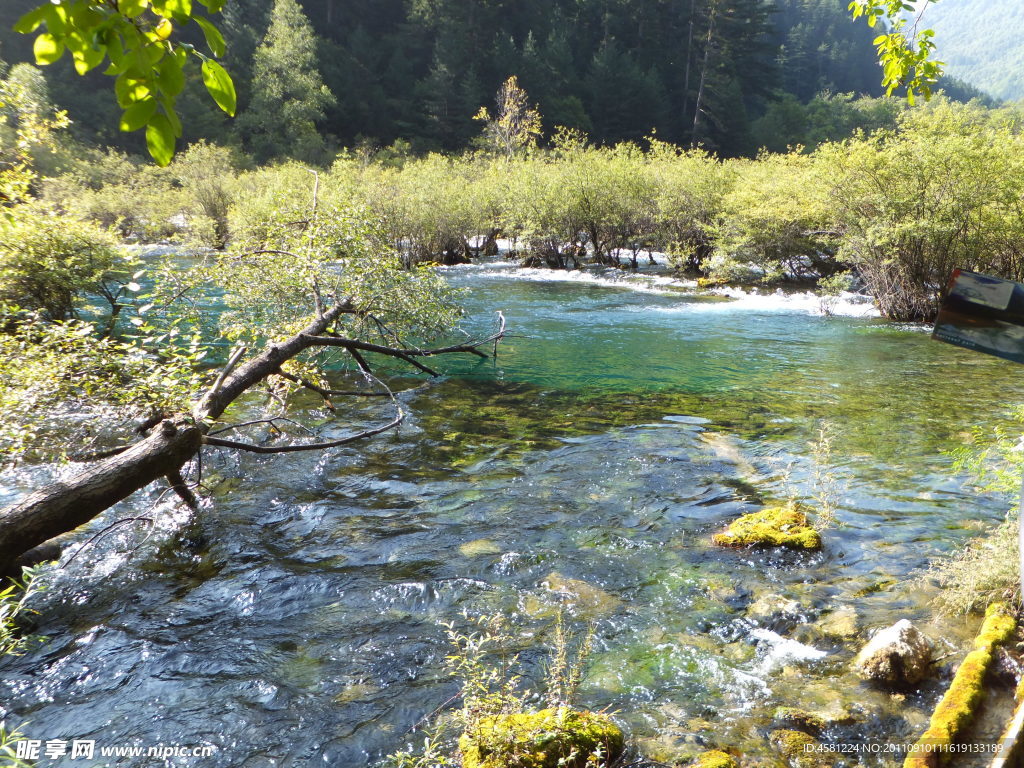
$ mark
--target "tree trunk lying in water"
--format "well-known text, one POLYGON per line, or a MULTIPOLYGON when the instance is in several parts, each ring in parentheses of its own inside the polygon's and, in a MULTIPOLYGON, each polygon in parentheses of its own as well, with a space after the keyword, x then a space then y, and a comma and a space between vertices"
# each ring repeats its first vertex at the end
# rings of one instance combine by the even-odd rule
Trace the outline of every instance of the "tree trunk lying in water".
POLYGON ((138 442, 112 452, 71 477, 38 489, 0 513, 0 572, 9 574, 21 566, 55 558, 60 548, 47 542, 88 522, 112 506, 161 478, 190 504, 195 501, 181 477, 181 468, 206 445, 267 454, 326 449, 360 440, 396 427, 405 416, 396 401, 397 416, 386 424, 328 442, 274 446, 263 446, 215 437, 213 424, 238 397, 270 376, 279 375, 325 397, 354 393, 331 391, 280 369, 283 364, 309 348, 330 346, 346 349, 365 373, 370 371, 362 353, 370 352, 402 360, 433 377, 439 375, 419 359, 442 354, 467 353, 489 358, 480 348, 493 343, 494 349, 506 331, 504 318, 499 312, 500 326, 493 335, 459 345, 430 349, 388 347, 326 333, 341 315, 358 313, 347 299, 321 311, 307 327, 285 341, 270 346, 239 366, 244 349, 232 356, 214 384, 196 403, 191 414, 175 414, 156 422, 138 442))

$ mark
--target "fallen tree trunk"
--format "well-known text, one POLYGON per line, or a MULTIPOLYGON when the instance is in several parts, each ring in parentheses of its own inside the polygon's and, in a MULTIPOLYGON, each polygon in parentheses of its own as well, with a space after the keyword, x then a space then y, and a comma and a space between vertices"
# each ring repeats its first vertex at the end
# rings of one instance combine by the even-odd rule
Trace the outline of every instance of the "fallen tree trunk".
POLYGON ((361 314, 348 299, 344 299, 319 312, 312 322, 287 340, 271 345, 242 364, 243 348, 234 353, 212 387, 196 403, 191 414, 179 414, 158 422, 142 440, 90 465, 69 479, 58 481, 32 493, 0 513, 0 574, 9 574, 19 566, 55 557, 59 548, 46 543, 85 524, 110 507, 157 480, 167 477, 168 485, 190 504, 193 496, 181 478, 181 468, 200 451, 203 445, 265 453, 277 453, 324 449, 354 442, 398 426, 404 415, 396 400, 397 416, 385 424, 334 441, 269 447, 215 437, 210 433, 214 424, 234 401, 251 388, 276 374, 324 396, 338 394, 280 370, 283 364, 312 347, 340 347, 352 355, 360 369, 369 374, 368 364, 359 352, 370 352, 398 359, 434 376, 439 374, 415 359, 443 354, 469 353, 488 358, 478 347, 497 343, 505 333, 505 322, 501 313, 499 331, 486 338, 436 349, 389 347, 334 335, 324 335, 343 314, 361 314))
POLYGON ((0 568, 5 572, 24 553, 61 534, 83 525, 111 506, 157 480, 179 472, 182 466, 200 450, 203 432, 196 424, 165 420, 148 436, 125 451, 89 466, 70 478, 58 481, 32 493, 0 514, 0 568))

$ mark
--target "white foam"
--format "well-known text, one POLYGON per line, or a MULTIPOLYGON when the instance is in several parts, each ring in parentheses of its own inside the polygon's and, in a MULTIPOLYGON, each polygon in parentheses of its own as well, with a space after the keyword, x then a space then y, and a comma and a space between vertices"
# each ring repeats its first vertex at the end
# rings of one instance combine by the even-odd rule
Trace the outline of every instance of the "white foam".
POLYGON ((750 632, 750 637, 759 641, 758 650, 759 662, 755 672, 764 675, 774 669, 793 663, 817 661, 826 657, 828 653, 808 645, 784 637, 773 631, 762 628, 753 628, 750 632))
POLYGON ((682 292, 696 288, 696 283, 667 275, 619 270, 613 267, 589 267, 577 270, 520 267, 512 261, 490 261, 470 264, 438 268, 442 271, 457 273, 472 272, 474 277, 535 282, 562 282, 602 286, 663 295, 678 295, 682 292))
MULTIPOLYGON (((664 273, 663 262, 659 262, 655 272, 645 272, 643 267, 648 266, 645 253, 640 261, 641 269, 636 272, 607 267, 590 266, 577 270, 520 267, 514 260, 501 259, 437 268, 454 274, 471 273, 476 278, 514 280, 533 282, 585 284, 659 295, 690 298, 715 297, 721 300, 687 301, 675 305, 630 308, 626 311, 650 311, 672 313, 699 313, 719 311, 734 312, 739 311, 793 313, 801 313, 820 316, 826 314, 823 299, 812 291, 797 292, 748 290, 738 287, 723 287, 701 292, 696 292, 697 282, 664 273)), ((845 292, 830 302, 829 313, 837 316, 867 318, 881 316, 870 296, 845 292)))
MULTIPOLYGON (((719 307, 732 309, 745 309, 758 311, 803 312, 814 315, 823 315, 825 308, 823 299, 812 291, 798 292, 784 292, 780 288, 770 293, 762 293, 755 290, 748 291, 738 287, 724 287, 714 289, 708 293, 725 297, 734 300, 719 307)), ((852 317, 880 317, 871 297, 860 294, 845 292, 829 302, 831 314, 852 317)))

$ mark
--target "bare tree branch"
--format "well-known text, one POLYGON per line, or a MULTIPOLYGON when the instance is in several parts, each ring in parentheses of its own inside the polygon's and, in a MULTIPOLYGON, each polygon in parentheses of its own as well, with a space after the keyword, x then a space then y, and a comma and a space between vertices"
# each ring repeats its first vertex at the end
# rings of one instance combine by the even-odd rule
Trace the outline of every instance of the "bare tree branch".
POLYGON ((337 390, 321 387, 308 379, 280 370, 275 374, 291 381, 320 395, 326 399, 332 396, 388 397, 391 396, 389 392, 366 391, 350 390, 337 390))
POLYGON ((341 446, 385 432, 398 426, 405 419, 405 411, 397 405, 397 414, 393 420, 384 425, 357 433, 338 440, 312 444, 297 444, 282 446, 262 446, 223 439, 211 436, 205 437, 203 441, 206 445, 236 449, 261 454, 276 454, 328 449, 341 446))

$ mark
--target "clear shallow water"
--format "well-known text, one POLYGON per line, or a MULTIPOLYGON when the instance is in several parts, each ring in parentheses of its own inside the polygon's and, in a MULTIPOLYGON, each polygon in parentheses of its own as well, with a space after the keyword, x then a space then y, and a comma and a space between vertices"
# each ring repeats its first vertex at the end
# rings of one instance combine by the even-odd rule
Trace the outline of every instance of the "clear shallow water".
MULTIPOLYGON (((934 684, 900 702, 873 692, 845 674, 859 641, 829 636, 820 623, 830 612, 855 610, 859 634, 905 616, 928 621, 927 591, 907 581, 930 558, 947 551, 1005 512, 1006 499, 976 496, 950 475, 943 452, 975 424, 995 424, 1024 391, 1019 368, 931 341, 921 329, 854 317, 820 317, 808 297, 746 297, 734 302, 697 296, 665 279, 546 275, 493 266, 447 270, 450 280, 467 288, 468 328, 484 331, 501 308, 515 336, 503 343, 497 364, 472 359, 444 362, 450 377, 404 396, 412 415, 400 434, 330 454, 240 458, 209 452, 203 464, 210 505, 194 518, 144 497, 113 512, 95 527, 143 510, 158 521, 153 530, 121 529, 75 559, 38 603, 40 630, 50 642, 2 667, 2 707, 36 739, 94 739, 101 744, 214 744, 218 753, 201 760, 96 759, 94 765, 365 766, 419 738, 407 730, 457 690, 441 666, 448 649, 440 621, 463 623, 459 613, 504 612, 516 630, 509 650, 522 650, 527 676, 539 676, 558 598, 543 585, 566 579, 580 598, 567 603, 575 628, 596 621, 596 646, 579 703, 612 710, 644 752, 667 760, 709 746, 737 746, 773 765, 765 738, 774 705, 851 710, 856 722, 833 731, 832 737, 904 741, 919 731, 940 688, 934 684), (708 546, 709 536, 737 515, 788 494, 809 498, 814 458, 808 444, 824 419, 835 433, 829 467, 838 480, 840 526, 825 532, 825 551, 812 556, 721 551, 708 546)), ((974 628, 970 621, 929 626, 933 638, 956 643, 974 628)), ((8 496, 31 481, 29 474, 2 478, 8 496)), ((374 419, 378 405, 363 403, 356 419, 374 419)), ((308 423, 322 423, 325 415, 311 409, 308 423)))

